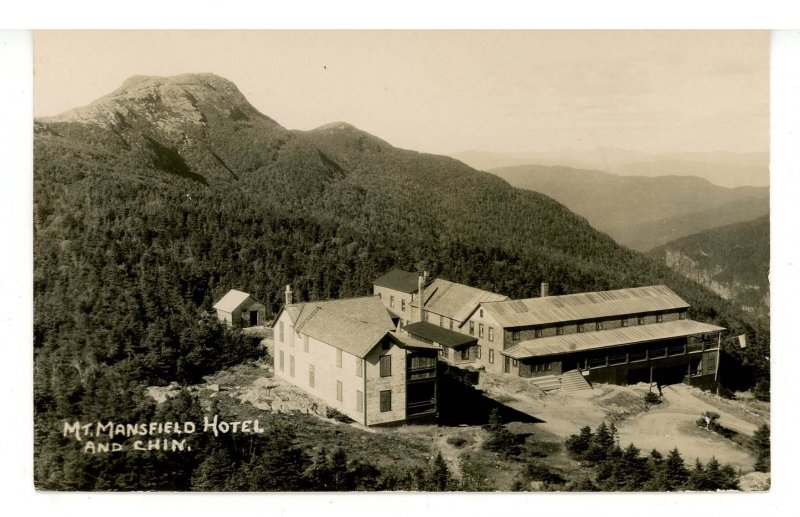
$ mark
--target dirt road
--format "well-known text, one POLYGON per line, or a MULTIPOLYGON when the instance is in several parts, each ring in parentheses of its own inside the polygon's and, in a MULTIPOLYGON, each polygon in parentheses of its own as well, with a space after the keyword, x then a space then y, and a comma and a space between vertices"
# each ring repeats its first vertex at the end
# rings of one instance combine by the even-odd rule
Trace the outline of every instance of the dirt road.
POLYGON ((691 465, 697 457, 705 463, 713 456, 723 464, 728 463, 744 472, 752 471, 754 459, 749 451, 728 439, 700 428, 695 423, 704 411, 714 411, 720 414, 719 424, 744 435, 752 435, 758 426, 711 405, 692 394, 694 389, 684 385, 673 385, 663 389, 664 403, 649 410, 617 424, 620 444, 624 446, 632 442, 644 452, 655 449, 664 454, 677 447, 686 462, 691 465))

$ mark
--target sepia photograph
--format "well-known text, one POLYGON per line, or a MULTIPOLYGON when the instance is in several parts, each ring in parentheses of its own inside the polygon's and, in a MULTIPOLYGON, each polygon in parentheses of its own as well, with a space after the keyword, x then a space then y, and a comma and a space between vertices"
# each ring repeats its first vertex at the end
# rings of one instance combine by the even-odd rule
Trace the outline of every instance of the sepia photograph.
POLYGON ((770 83, 771 32, 762 30, 38 30, 33 32, 33 360, 32 485, 44 492, 559 492, 769 492, 771 485, 770 83))

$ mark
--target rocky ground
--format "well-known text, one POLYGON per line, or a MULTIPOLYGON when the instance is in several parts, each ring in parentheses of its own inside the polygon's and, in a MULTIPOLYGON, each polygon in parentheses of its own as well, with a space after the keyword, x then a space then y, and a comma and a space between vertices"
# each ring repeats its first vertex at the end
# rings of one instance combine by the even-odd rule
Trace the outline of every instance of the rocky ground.
MULTIPOLYGON (((730 401, 685 385, 664 386, 662 403, 650 406, 644 403, 644 396, 649 390, 648 385, 621 386, 598 384, 591 390, 570 393, 552 392, 546 394, 525 380, 482 373, 478 387, 489 398, 535 418, 536 422, 508 422, 511 432, 531 437, 545 446, 552 446, 548 452, 548 463, 565 473, 576 467, 562 448, 563 440, 587 424, 594 428, 602 422, 614 422, 619 432, 619 441, 622 446, 633 443, 644 452, 655 448, 664 454, 676 446, 690 466, 696 457, 705 463, 713 456, 722 463, 728 463, 743 473, 741 484, 744 490, 763 490, 769 486, 769 475, 753 472, 754 455, 745 445, 757 427, 769 421, 769 404, 756 401, 730 401), (733 432, 736 437, 728 438, 699 427, 695 423, 705 410, 720 413, 719 424, 733 432)), ((189 388, 200 393, 204 405, 210 409, 213 400, 225 398, 226 404, 274 415, 306 415, 320 422, 322 432, 330 426, 334 434, 342 435, 342 426, 349 428, 364 442, 364 455, 386 456, 386 461, 395 461, 389 442, 418 449, 426 458, 440 451, 456 477, 461 477, 465 470, 495 480, 497 488, 505 491, 510 485, 518 467, 481 448, 489 433, 478 425, 443 426, 421 425, 367 430, 357 423, 344 424, 331 418, 332 414, 324 403, 280 379, 274 377, 271 361, 263 360, 237 366, 207 378, 206 383, 189 388), (384 444, 379 454, 373 451, 377 444, 384 444), (375 436, 378 441, 367 439, 368 435, 375 436)), ((179 385, 152 387, 147 392, 159 402, 179 392, 179 385)), ((264 344, 268 351, 272 341, 265 339, 264 344)))

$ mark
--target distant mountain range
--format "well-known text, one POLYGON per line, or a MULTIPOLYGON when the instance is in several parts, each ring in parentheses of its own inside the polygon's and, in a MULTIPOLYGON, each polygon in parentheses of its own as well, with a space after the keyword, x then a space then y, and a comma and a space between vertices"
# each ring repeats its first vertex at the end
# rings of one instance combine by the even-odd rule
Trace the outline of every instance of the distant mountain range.
POLYGON ((653 154, 614 148, 603 148, 592 151, 564 151, 513 153, 508 154, 470 151, 453 154, 453 157, 479 170, 487 170, 504 167, 532 164, 569 167, 580 169, 600 170, 622 175, 644 176, 648 177, 661 176, 694 176, 705 179, 716 185, 733 188, 743 186, 770 186, 769 153, 744 153, 722 152, 696 153, 669 153, 653 154))
POLYGON ((596 170, 584 170, 557 166, 526 165, 493 169, 491 172, 506 180, 513 186, 546 194, 586 218, 593 227, 608 234, 621 244, 640 251, 646 251, 675 239, 719 226, 754 219, 769 213, 769 191, 767 187, 748 187, 728 188, 715 185, 701 178, 689 176, 623 176, 596 170))
POLYGON ((768 321, 770 300, 769 270, 770 248, 769 218, 765 216, 752 221, 733 224, 699 233, 670 242, 651 251, 648 255, 690 279, 712 290, 724 298, 733 302, 744 310, 768 321))

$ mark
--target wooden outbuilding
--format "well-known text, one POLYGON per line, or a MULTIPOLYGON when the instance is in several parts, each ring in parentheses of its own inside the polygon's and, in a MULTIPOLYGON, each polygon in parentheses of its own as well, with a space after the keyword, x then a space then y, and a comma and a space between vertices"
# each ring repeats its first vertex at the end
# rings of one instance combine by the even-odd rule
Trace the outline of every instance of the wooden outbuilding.
POLYGON ((261 326, 265 324, 265 306, 255 300, 247 293, 238 290, 232 289, 213 306, 220 321, 237 328, 243 328, 257 326, 261 326))

